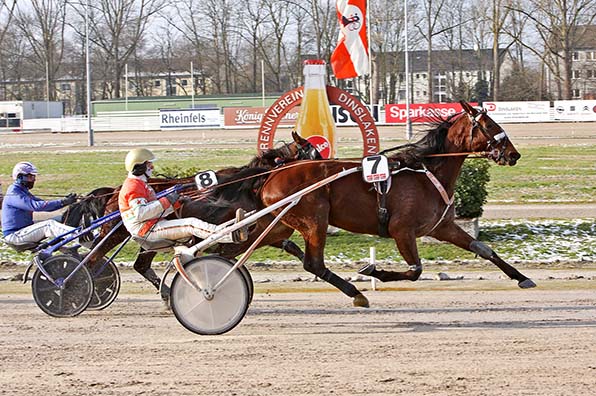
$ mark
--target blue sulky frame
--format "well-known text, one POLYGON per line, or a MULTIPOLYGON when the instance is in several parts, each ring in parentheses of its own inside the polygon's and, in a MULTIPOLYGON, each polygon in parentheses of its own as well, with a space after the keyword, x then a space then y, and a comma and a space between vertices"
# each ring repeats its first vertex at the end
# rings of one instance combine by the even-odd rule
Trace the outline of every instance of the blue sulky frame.
MULTIPOLYGON (((28 279, 28 274, 33 265, 37 266, 39 273, 34 274, 32 285, 35 301, 42 310, 51 316, 62 317, 69 317, 77 315, 86 309, 89 304, 94 287, 93 280, 107 268, 132 237, 130 236, 125 239, 109 258, 96 268, 93 274, 78 274, 95 251, 123 225, 121 220, 109 233, 98 242, 83 260, 79 261, 76 257, 66 256, 53 256, 54 253, 67 244, 83 235, 101 227, 105 224, 120 218, 120 212, 116 211, 95 220, 87 227, 80 226, 49 241, 41 244, 31 251, 36 254, 24 273, 24 284, 28 279), (38 294, 45 293, 49 296, 50 291, 56 292, 60 297, 58 302, 51 301, 47 298, 42 298, 38 294), (74 285, 70 296, 63 297, 67 292, 67 286, 69 282, 73 283, 75 278, 82 282, 86 285, 74 285), (59 272, 59 276, 52 276, 46 265, 51 262, 52 269, 56 269, 55 264, 66 269, 59 272)), ((157 198, 161 198, 173 192, 180 191, 195 186, 195 183, 175 185, 157 194, 157 198)), ((112 270, 117 273, 112 276, 118 276, 118 288, 119 286, 119 278, 116 267, 112 265, 112 270)), ((109 303, 99 308, 104 308, 117 296, 113 295, 109 303)))

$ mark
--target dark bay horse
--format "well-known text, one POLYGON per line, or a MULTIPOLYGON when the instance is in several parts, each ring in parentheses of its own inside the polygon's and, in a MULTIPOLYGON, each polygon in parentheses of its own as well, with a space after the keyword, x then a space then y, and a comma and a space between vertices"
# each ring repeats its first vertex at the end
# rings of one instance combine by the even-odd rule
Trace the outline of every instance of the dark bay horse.
MULTIPOLYGON (((390 163, 399 164, 391 178, 392 186, 386 198, 386 206, 389 215, 388 234, 395 242, 400 253, 409 266, 409 270, 402 272, 380 270, 371 265, 363 267, 360 272, 383 281, 417 280, 423 271, 415 238, 428 235, 477 254, 493 263, 523 288, 535 287, 534 282, 501 259, 491 248, 467 234, 454 221, 453 196, 457 178, 467 154, 480 151, 499 165, 514 165, 521 156, 512 144, 503 129, 486 114, 462 102, 464 111, 446 119, 439 119, 419 142, 403 146, 400 151, 389 157, 390 163)), ((361 171, 339 179, 304 196, 280 221, 301 233, 305 243, 304 269, 333 285, 351 298, 356 306, 368 306, 368 301, 355 286, 328 270, 324 263, 324 251, 328 224, 352 232, 379 235, 379 222, 377 215, 377 194, 370 184, 363 181, 361 171)), ((260 196, 263 205, 268 206, 309 185, 346 169, 360 166, 360 162, 334 161, 311 161, 271 174, 261 187, 260 196)))
MULTIPOLYGON (((240 183, 243 179, 262 174, 280 165, 286 160, 321 159, 320 155, 309 142, 296 136, 294 142, 266 151, 255 157, 245 166, 225 168, 216 172, 221 188, 216 187, 207 193, 198 196, 195 192, 187 191, 182 194, 194 198, 189 202, 184 204, 178 212, 168 217, 196 217, 214 224, 220 224, 233 218, 236 210, 241 207, 248 211, 255 209, 257 204, 251 183, 240 183)), ((91 216, 96 218, 118 210, 119 187, 96 189, 80 202, 70 206, 74 207, 64 220, 77 224, 83 218, 91 216)), ((303 252, 299 247, 288 239, 295 230, 279 223, 258 246, 268 245, 279 248, 302 260, 303 252)), ((251 230, 248 240, 240 244, 221 244, 214 247, 212 251, 228 258, 233 258, 245 251, 272 219, 269 215, 259 221, 251 230)), ((159 290, 160 279, 150 266, 157 252, 141 249, 132 267, 148 280, 159 290)), ((103 243, 89 258, 89 265, 92 266, 112 249, 124 241, 129 235, 127 229, 120 225, 118 230, 108 238, 103 243)), ((149 183, 157 193, 176 184, 186 184, 194 181, 194 177, 176 179, 152 178, 149 183)), ((115 221, 102 226, 98 240, 99 242, 119 221, 115 221)))

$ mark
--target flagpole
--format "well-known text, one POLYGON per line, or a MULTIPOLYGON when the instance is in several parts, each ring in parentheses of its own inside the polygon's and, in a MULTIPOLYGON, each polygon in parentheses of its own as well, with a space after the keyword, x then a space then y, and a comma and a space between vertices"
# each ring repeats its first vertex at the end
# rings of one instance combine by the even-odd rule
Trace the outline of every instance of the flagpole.
POLYGON ((370 15, 370 1, 366 0, 366 13, 367 11, 366 20, 367 35, 368 45, 368 50, 369 72, 369 93, 370 97, 369 101, 371 114, 373 111, 373 80, 372 57, 372 43, 371 38, 370 15))
POLYGON ((412 124, 410 114, 410 79, 409 64, 408 41, 408 21, 407 4, 407 0, 404 0, 404 26, 405 52, 405 71, 406 79, 405 77, 406 87, 406 138, 411 141, 412 135, 412 124))

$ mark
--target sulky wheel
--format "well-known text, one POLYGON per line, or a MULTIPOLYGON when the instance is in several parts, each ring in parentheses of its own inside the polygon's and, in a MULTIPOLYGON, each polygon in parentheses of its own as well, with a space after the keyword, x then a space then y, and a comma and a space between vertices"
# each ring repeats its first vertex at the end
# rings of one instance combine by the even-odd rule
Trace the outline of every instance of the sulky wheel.
POLYGON ((252 277, 248 269, 243 265, 238 268, 238 269, 241 273, 245 279, 248 288, 249 294, 249 306, 252 302, 252 301, 254 293, 254 285, 252 277))
POLYGON ((246 313, 249 303, 249 289, 245 278, 240 271, 234 271, 217 290, 211 290, 233 266, 232 262, 220 257, 208 256, 195 259, 184 265, 184 270, 188 275, 202 290, 197 290, 192 286, 178 273, 174 276, 171 287, 170 301, 172 310, 179 322, 186 328, 195 333, 203 335, 210 335, 221 334, 231 330, 242 320, 246 313))
POLYGON ((109 306, 116 298, 119 292, 121 281, 120 275, 116 265, 112 262, 106 263, 106 259, 102 259, 91 268, 89 270, 93 278, 94 288, 91 301, 87 309, 90 310, 101 310, 109 306))
MULTIPOLYGON (((246 280, 249 293, 249 306, 252 302, 252 301, 254 294, 254 283, 251 275, 249 271, 244 264, 238 268, 238 269, 246 280)), ((230 259, 231 263, 234 264, 236 263, 236 259, 230 259)), ((220 256, 214 255, 210 257, 221 258, 221 256, 220 256)))
POLYGON ((91 300, 93 288, 93 280, 88 270, 84 265, 74 272, 81 262, 72 256, 64 255, 56 255, 48 258, 41 264, 45 270, 54 280, 54 282, 50 281, 42 272, 39 268, 35 271, 32 280, 32 290, 34 299, 39 308, 47 314, 56 317, 72 317, 78 315, 86 309, 91 300), (65 280, 71 273, 72 275, 66 283, 65 280))

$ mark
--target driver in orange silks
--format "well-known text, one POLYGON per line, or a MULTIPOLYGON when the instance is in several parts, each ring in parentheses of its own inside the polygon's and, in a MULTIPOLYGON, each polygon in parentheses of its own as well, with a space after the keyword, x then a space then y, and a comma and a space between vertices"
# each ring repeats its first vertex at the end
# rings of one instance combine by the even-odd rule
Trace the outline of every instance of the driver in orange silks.
MULTIPOLYGON (((156 159, 153 153, 147 149, 141 148, 132 150, 126 155, 125 164, 128 175, 121 188, 118 201, 123 222, 128 231, 134 236, 150 241, 162 239, 173 240, 178 240, 194 236, 204 239, 219 231, 222 227, 191 217, 172 220, 163 219, 180 206, 184 199, 177 192, 173 192, 157 200, 154 190, 148 185, 147 181, 151 176, 154 168, 153 163, 156 159)), ((248 225, 220 239, 219 243, 239 243, 245 241, 248 237, 248 225)), ((235 220, 239 221, 244 218, 244 210, 238 209, 235 220)))

